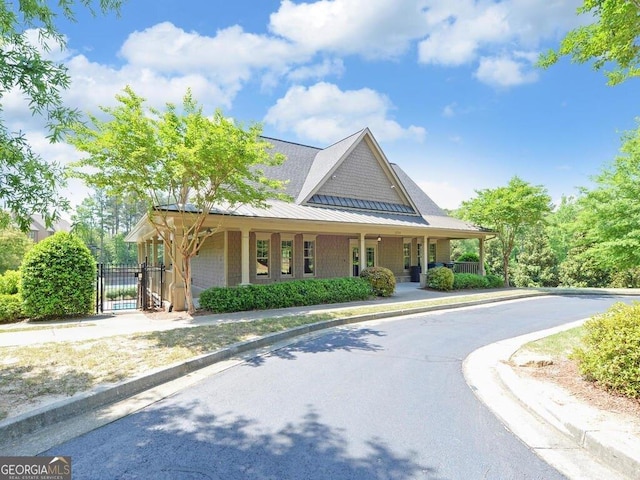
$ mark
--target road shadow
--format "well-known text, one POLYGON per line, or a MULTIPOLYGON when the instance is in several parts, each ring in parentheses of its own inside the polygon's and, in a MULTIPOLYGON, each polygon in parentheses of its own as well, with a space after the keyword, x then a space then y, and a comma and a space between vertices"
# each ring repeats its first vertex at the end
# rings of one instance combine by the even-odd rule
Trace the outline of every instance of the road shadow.
POLYGON ((314 354, 341 351, 351 352, 355 351, 368 352, 374 352, 381 351, 383 347, 370 341, 372 337, 384 337, 386 334, 380 331, 368 328, 339 328, 328 330, 313 338, 306 338, 287 346, 270 352, 266 355, 258 356, 248 359, 246 363, 252 366, 260 366, 270 357, 275 357, 287 360, 295 360, 298 354, 305 353, 309 353, 314 354))
POLYGON ((351 445, 344 432, 323 423, 319 415, 309 405, 304 416, 277 429, 271 429, 257 421, 229 413, 218 415, 204 412, 198 402, 192 402, 179 406, 160 406, 126 418, 43 453, 43 455, 71 455, 73 459, 73 475, 75 480, 128 479, 222 479, 226 480, 267 479, 314 479, 397 480, 415 478, 430 480, 441 480, 434 468, 416 463, 417 453, 412 451, 400 454, 394 451, 380 439, 373 438, 360 445, 351 445))

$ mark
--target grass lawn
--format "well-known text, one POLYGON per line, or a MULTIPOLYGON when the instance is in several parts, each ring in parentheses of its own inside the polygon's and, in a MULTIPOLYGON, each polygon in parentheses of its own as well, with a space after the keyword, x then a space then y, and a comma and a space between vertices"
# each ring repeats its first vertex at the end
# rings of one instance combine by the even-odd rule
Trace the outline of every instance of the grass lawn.
POLYGON ((533 342, 530 342, 522 346, 518 353, 524 353, 529 352, 534 354, 538 354, 551 357, 553 359, 566 359, 571 353, 576 346, 580 345, 584 332, 584 328, 580 326, 541 339, 533 342))

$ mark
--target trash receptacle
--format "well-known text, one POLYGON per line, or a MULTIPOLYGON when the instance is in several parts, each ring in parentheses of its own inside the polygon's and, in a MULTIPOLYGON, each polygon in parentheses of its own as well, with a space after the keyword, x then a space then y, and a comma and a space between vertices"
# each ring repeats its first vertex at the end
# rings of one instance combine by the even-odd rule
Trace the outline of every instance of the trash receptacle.
POLYGON ((419 265, 415 266, 411 266, 410 269, 410 281, 413 282, 420 282, 421 267, 422 266, 419 265))

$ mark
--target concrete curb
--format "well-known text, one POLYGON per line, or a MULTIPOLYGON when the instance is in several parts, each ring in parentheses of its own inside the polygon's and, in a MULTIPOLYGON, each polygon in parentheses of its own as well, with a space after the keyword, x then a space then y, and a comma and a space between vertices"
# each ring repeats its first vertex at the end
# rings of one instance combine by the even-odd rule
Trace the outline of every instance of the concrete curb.
MULTIPOLYGON (((495 343, 481 348, 469 355, 464 363, 465 376, 479 398, 520 438, 535 449, 535 436, 514 423, 514 418, 505 412, 505 405, 493 403, 493 398, 485 391, 498 388, 508 393, 519 406, 569 442, 597 459, 607 467, 629 479, 637 477, 640 470, 640 431, 625 426, 624 421, 615 414, 602 411, 580 402, 559 387, 548 383, 521 377, 514 371, 509 362, 514 353, 524 344, 582 324, 585 320, 495 343)), ((592 472, 582 472, 562 471, 570 478, 607 478, 592 472)), ((550 445, 536 451, 543 456, 558 445, 550 445)), ((567 445, 562 445, 562 449, 568 450, 567 445)), ((562 439, 555 444, 564 443, 562 439)))
POLYGON ((111 385, 101 386, 90 391, 77 394, 67 399, 0 421, 0 438, 12 440, 80 414, 127 398, 205 367, 237 356, 246 352, 270 346, 280 342, 297 338, 321 330, 356 323, 392 317, 423 313, 454 308, 459 308, 546 295, 535 292, 523 292, 522 295, 516 295, 456 303, 412 308, 399 308, 393 311, 360 315, 318 322, 271 334, 249 341, 237 343, 211 353, 201 355, 192 359, 157 369, 149 373, 111 385))

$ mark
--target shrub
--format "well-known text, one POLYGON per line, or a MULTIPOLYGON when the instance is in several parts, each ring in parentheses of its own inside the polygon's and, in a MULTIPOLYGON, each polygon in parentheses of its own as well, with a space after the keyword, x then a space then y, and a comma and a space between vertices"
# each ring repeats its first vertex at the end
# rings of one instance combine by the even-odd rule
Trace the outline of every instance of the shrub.
POLYGON ((264 309, 282 308, 329 303, 336 303, 367 299, 372 295, 372 288, 368 281, 358 278, 336 278, 334 279, 322 279, 298 280, 260 285, 251 285, 236 287, 217 287, 206 289, 200 294, 199 303, 201 308, 217 313, 264 309))
POLYGON ((10 295, 14 295, 18 293, 19 289, 20 279, 20 275, 19 271, 12 270, 8 270, 2 275, 0 275, 0 294, 10 295))
POLYGON ((621 272, 617 272, 612 274, 610 286, 616 288, 640 288, 640 267, 634 267, 621 272))
POLYGON ((454 278, 453 289, 467 289, 488 288, 488 283, 486 277, 479 275, 475 274, 463 273, 455 273, 454 278))
POLYGON ((25 257, 21 269, 21 289, 24 313, 32 319, 40 319, 91 313, 93 306, 96 269, 94 260, 89 250, 80 239, 65 232, 59 232, 32 247, 25 257))
POLYGON ((471 252, 465 252, 456 259, 456 261, 461 262, 479 262, 479 256, 477 253, 471 252))
POLYGON ((365 269, 361 272, 360 277, 368 281, 371 285, 373 292, 376 296, 385 297, 391 296, 395 293, 396 281, 395 277, 392 271, 383 267, 370 267, 365 269))
POLYGON ((25 317, 22 310, 22 300, 19 294, 10 295, 8 294, 0 294, 0 323, 7 323, 14 322, 25 317))
POLYGON ((504 279, 502 276, 493 274, 489 274, 485 276, 485 278, 487 282, 487 287, 490 288, 499 288, 504 286, 504 279))
POLYGON ((451 269, 444 267, 434 267, 436 268, 429 269, 427 275, 427 286, 430 288, 443 291, 448 291, 452 290, 454 282, 454 275, 451 269))
POLYGON ((586 332, 581 347, 576 348, 573 353, 573 358, 578 359, 580 372, 584 375, 587 380, 596 381, 606 388, 632 398, 640 398, 640 302, 630 305, 619 303, 614 305, 607 311, 588 320, 584 326, 586 332))

